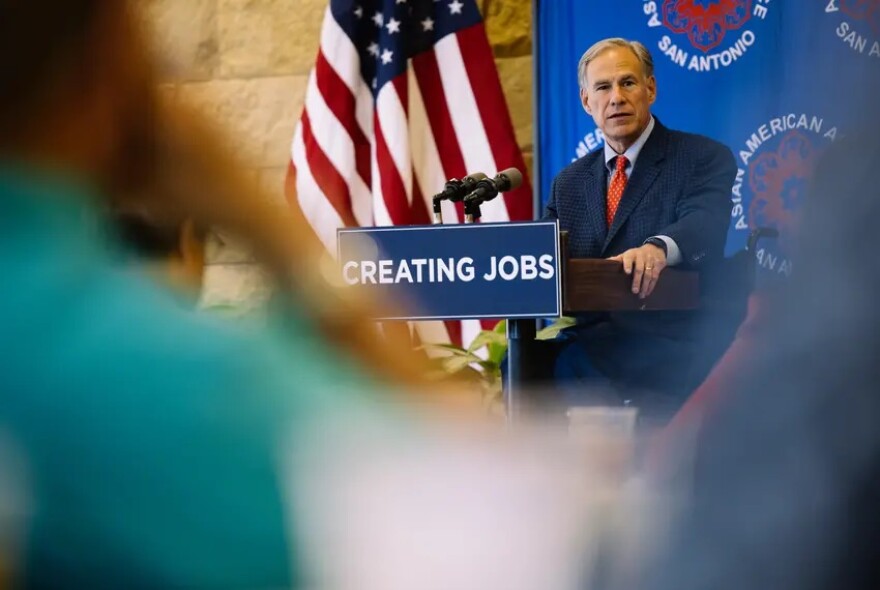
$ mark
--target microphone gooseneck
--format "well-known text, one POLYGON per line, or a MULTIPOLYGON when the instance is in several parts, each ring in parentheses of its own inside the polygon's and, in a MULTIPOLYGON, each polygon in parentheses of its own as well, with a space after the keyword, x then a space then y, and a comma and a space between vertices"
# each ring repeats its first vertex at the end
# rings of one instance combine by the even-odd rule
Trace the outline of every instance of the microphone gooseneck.
POLYGON ((479 182, 488 178, 483 172, 476 172, 468 175, 460 180, 453 178, 447 181, 443 191, 433 196, 433 221, 436 225, 442 223, 441 203, 445 200, 449 200, 453 202, 457 202, 461 201, 476 188, 479 182))
POLYGON ((477 182, 475 189, 464 198, 465 212, 465 223, 473 223, 481 216, 480 205, 485 202, 494 199, 499 193, 514 190, 522 185, 522 173, 515 168, 509 168, 500 172, 492 179, 485 178, 477 182))
POLYGON ((500 172, 492 179, 486 178, 477 182, 476 187, 470 194, 465 197, 465 201, 470 203, 479 204, 494 199, 499 193, 514 190, 522 185, 522 174, 515 168, 509 168, 500 172))

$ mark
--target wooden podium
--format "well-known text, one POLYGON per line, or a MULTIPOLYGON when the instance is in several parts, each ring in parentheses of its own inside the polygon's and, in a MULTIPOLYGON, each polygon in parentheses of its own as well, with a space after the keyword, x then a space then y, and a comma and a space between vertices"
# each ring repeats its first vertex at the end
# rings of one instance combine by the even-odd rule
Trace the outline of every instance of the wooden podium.
MULTIPOLYGON (((643 300, 631 292, 632 276, 625 273, 620 262, 602 259, 569 259, 563 238, 561 267, 563 300, 563 314, 596 311, 637 311, 647 313, 664 310, 696 310, 700 304, 700 288, 698 272, 667 268, 663 271, 651 296, 643 300)), ((508 368, 505 386, 506 403, 509 419, 515 420, 521 410, 524 389, 534 377, 528 362, 530 350, 536 334, 536 321, 532 319, 510 319, 508 323, 508 368)))
POLYGON ((563 298, 563 306, 564 314, 589 311, 611 311, 634 310, 648 311, 667 310, 691 310, 699 307, 700 288, 698 274, 692 271, 683 271, 672 268, 664 269, 651 296, 645 299, 641 299, 631 291, 633 277, 625 273, 620 262, 602 259, 570 259, 564 258, 562 274, 563 298))
POLYGON ((535 342, 536 318, 551 318, 580 312, 629 310, 635 313, 651 313, 656 310, 695 310, 699 305, 701 287, 696 273, 670 269, 664 270, 651 297, 643 301, 631 292, 632 277, 624 273, 621 262, 597 259, 570 259, 567 248, 567 232, 559 230, 558 220, 538 221, 371 228, 344 228, 337 231, 337 256, 342 280, 351 285, 357 285, 376 300, 418 302, 417 309, 402 305, 375 319, 379 321, 450 320, 491 318, 508 320, 508 368, 505 385, 510 416, 514 418, 519 410, 523 385, 539 378, 537 354, 541 352, 535 342), (422 270, 427 261, 438 261, 436 274, 432 263, 423 277, 422 270))

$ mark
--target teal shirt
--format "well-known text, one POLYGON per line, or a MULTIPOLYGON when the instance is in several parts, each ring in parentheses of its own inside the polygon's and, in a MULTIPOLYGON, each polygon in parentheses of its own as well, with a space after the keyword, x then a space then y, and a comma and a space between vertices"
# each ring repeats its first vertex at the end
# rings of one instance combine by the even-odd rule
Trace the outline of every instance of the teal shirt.
POLYGON ((120 267, 102 239, 89 191, 73 182, 7 170, 0 172, 0 366, 0 431, 11 437, 25 459, 30 506, 23 566, 26 585, 61 584, 67 587, 147 587, 234 588, 291 587, 300 583, 282 483, 281 446, 317 416, 346 401, 347 392, 357 387, 357 374, 341 369, 339 360, 302 320, 293 324, 283 345, 268 335, 243 332, 242 328, 186 309, 150 281, 120 267))

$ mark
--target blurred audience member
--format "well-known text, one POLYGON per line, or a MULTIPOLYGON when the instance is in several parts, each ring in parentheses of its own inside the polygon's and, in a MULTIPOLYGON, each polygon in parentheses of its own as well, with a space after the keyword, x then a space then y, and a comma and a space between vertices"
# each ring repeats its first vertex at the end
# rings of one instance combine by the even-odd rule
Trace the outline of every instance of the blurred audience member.
POLYGON ((24 468, 1 478, 25 474, 28 511, 18 572, 21 584, 32 587, 288 587, 304 582, 284 494, 297 490, 296 474, 282 477, 282 470, 307 455, 323 416, 339 406, 355 416, 375 414, 358 395, 382 383, 416 383, 420 368, 405 353, 377 344, 362 301, 330 287, 315 270, 315 249, 268 200, 260 198, 209 125, 182 105, 163 104, 157 95, 150 57, 134 12, 137 3, 120 0, 0 0, 0 271, 5 289, 0 315, 0 428, 22 456, 24 468), (225 227, 248 240, 292 302, 283 340, 275 334, 248 332, 187 311, 150 280, 132 278, 106 248, 102 211, 120 207, 164 212, 200 227, 225 227))
POLYGON ((700 439, 705 416, 712 414, 717 406, 726 402, 727 398, 735 394, 740 385, 739 375, 753 365, 767 337, 766 324, 774 311, 773 292, 752 293, 749 297, 746 314, 730 345, 711 370, 706 378, 664 428, 651 436, 646 445, 645 467, 652 477, 673 478, 689 472, 693 466, 682 458, 693 456, 700 439))
POLYGON ((809 590, 875 588, 880 584, 880 567, 876 549, 880 544, 880 513, 875 502, 880 490, 880 400, 877 390, 880 322, 875 299, 880 287, 880 269, 871 259, 880 204, 874 165, 880 157, 880 138, 876 134, 839 141, 819 165, 805 210, 798 253, 799 267, 784 290, 768 302, 761 321, 748 336, 749 348, 734 371, 725 371, 723 391, 704 414, 693 458, 693 486, 686 495, 681 517, 658 547, 660 555, 645 568, 640 587, 662 590, 765 588, 809 590))
MULTIPOLYGON (((227 152, 221 136, 185 105, 159 101, 136 2, 121 0, 0 0, 0 271, 5 285, 0 317, 0 577, 25 587, 332 588, 336 590, 409 590, 416 587, 574 590, 585 568, 584 516, 592 502, 580 490, 606 491, 602 477, 573 466, 559 441, 499 437, 412 420, 410 408, 389 402, 397 391, 422 393, 423 369, 417 355, 376 338, 370 303, 327 282, 338 270, 318 263, 319 244, 257 190, 227 152), (247 329, 184 309, 161 285, 119 264, 119 252, 107 251, 108 211, 145 211, 170 219, 189 219, 195 227, 217 227, 245 241, 267 268, 288 304, 284 321, 247 329)), ((168 252, 177 239, 165 236, 162 249, 168 252)))

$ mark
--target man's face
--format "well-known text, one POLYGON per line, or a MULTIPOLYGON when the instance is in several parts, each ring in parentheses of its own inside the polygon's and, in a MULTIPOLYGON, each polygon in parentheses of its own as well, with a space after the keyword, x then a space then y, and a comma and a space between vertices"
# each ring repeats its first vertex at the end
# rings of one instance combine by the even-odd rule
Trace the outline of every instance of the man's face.
POLYGON ((636 55, 630 49, 614 47, 605 51, 592 61, 587 68, 587 89, 581 91, 581 99, 586 112, 592 116, 597 126, 602 130, 609 145, 619 153, 623 152, 638 139, 650 120, 650 106, 656 99, 656 83, 654 77, 646 77, 643 68, 636 55))

